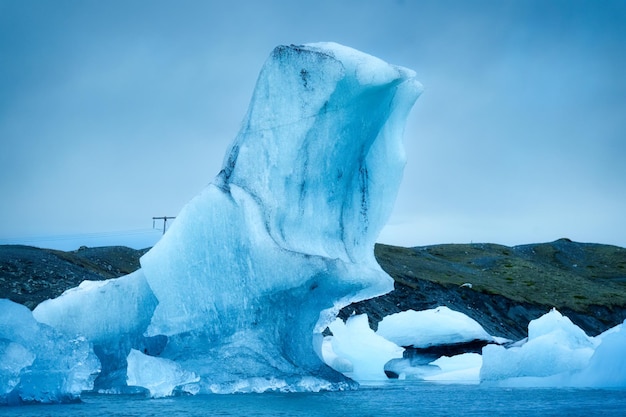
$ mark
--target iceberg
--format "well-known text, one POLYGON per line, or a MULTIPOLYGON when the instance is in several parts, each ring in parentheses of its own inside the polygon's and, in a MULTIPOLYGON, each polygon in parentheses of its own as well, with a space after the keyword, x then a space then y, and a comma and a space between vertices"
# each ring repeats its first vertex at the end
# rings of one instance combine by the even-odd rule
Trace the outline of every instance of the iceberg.
POLYGON ((384 365, 391 360, 397 358, 402 358, 404 349, 378 335, 369 327, 367 314, 363 314, 349 317, 345 323, 338 318, 328 326, 333 335, 325 337, 324 344, 324 360, 332 368, 361 383, 368 383, 375 381, 388 380, 384 370, 384 365))
POLYGON ((412 71, 385 63, 379 59, 331 42, 298 46, 280 46, 274 50, 261 71, 243 127, 227 153, 223 168, 213 182, 183 209, 166 235, 141 260, 142 270, 158 302, 146 334, 150 336, 165 335, 169 340, 161 356, 175 361, 201 376, 200 392, 216 392, 250 378, 270 378, 287 383, 284 390, 299 389, 310 376, 334 383, 339 390, 352 383, 325 365, 321 359, 322 332, 342 307, 355 301, 380 295, 393 289, 393 280, 380 268, 374 257, 374 242, 391 211, 405 162, 401 140, 404 122, 421 89, 412 71))
MULTIPOLYGON (((322 333, 343 306, 393 290, 393 280, 379 267, 374 256, 374 242, 391 212, 406 161, 401 140, 406 117, 422 90, 412 70, 388 64, 377 58, 335 43, 277 46, 263 66, 240 131, 227 153, 222 170, 203 191, 183 208, 164 237, 141 259, 141 269, 130 275, 101 283, 88 282, 40 305, 33 312, 35 318, 68 340, 82 337, 90 342, 102 365, 94 388, 101 392, 125 392, 143 388, 152 396, 192 393, 283 391, 309 391, 352 388, 355 383, 322 362, 322 333)), ((16 346, 7 344, 15 363, 12 374, 31 359, 16 346)), ((38 347, 22 346, 36 356, 38 347)))
POLYGON ((595 337, 590 337, 569 319, 554 309, 543 316, 530 322, 528 338, 507 348, 495 345, 487 345, 483 350, 483 363, 480 373, 480 378, 483 383, 494 385, 524 387, 549 387, 626 388, 626 339, 625 322, 595 337))
POLYGON ((563 316, 557 311, 553 309, 551 312, 529 323, 528 339, 519 346, 515 346, 508 348, 501 346, 486 346, 483 350, 483 365, 481 371, 481 380, 486 381, 528 377, 545 377, 572 370, 582 369, 588 362, 594 351, 595 346, 593 340, 567 318, 563 316))
POLYGON ((584 387, 626 388, 626 319, 623 323, 608 330, 595 338, 599 344, 595 350, 588 363, 583 369, 573 375, 570 384, 571 386, 584 387))

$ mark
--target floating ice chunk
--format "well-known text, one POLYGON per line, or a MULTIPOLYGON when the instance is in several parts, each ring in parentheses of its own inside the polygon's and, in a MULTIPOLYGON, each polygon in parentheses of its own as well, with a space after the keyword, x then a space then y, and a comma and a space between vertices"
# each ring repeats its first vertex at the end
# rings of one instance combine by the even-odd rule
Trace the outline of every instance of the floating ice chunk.
POLYGON ((192 372, 184 370, 181 366, 174 362, 166 359, 149 356, 142 353, 134 349, 132 349, 128 357, 127 382, 129 386, 133 386, 142 387, 150 391, 150 397, 161 397, 170 396, 177 389, 182 392, 194 393, 198 391, 190 384, 198 382, 200 378, 192 372))
POLYGON ((419 311, 409 310, 384 317, 378 326, 377 334, 400 346, 412 346, 416 348, 426 348, 431 346, 457 344, 478 340, 493 341, 493 337, 486 332, 479 323, 462 313, 454 311, 443 305, 434 309, 419 311))
POLYGON ((561 374, 571 374, 586 367, 597 343, 569 320, 554 309, 543 316, 529 323, 529 336, 526 342, 518 346, 507 348, 495 345, 488 345, 483 348, 483 364, 480 375, 482 381, 500 381, 507 380, 506 385, 568 385, 565 376, 550 380, 527 379, 538 377, 549 377, 561 374))
POLYGON ((370 381, 387 380, 384 370, 384 364, 393 359, 402 357, 404 349, 389 341, 379 336, 369 327, 367 314, 349 317, 345 324, 341 319, 337 319, 328 326, 334 335, 325 338, 326 344, 331 345, 326 347, 324 359, 330 366, 361 383, 366 383, 370 381))
POLYGON ((92 390, 95 377, 100 369, 100 365, 89 344, 84 338, 68 338, 46 325, 37 323, 27 307, 0 298, 0 404, 27 402, 40 402, 45 403, 69 401, 75 400, 83 390, 92 390))
POLYGON ((33 314, 38 321, 50 325, 70 339, 77 336, 86 337, 94 346, 94 350, 102 365, 102 371, 95 383, 95 389, 113 392, 118 391, 125 385, 126 375, 126 360, 131 348, 148 349, 151 341, 142 336, 148 326, 157 302, 140 269, 139 270, 124 277, 102 281, 85 281, 78 286, 63 293, 60 297, 42 302, 34 309, 33 314))
POLYGON ((482 355, 475 353, 466 353, 450 357, 442 356, 429 364, 439 368, 438 372, 433 372, 423 377, 424 380, 431 381, 454 383, 465 383, 476 384, 480 382, 480 371, 482 364, 482 355))
POLYGON ((586 387, 615 387, 626 388, 626 320, 625 322, 613 328, 597 337, 599 344, 589 361, 589 364, 583 369, 572 377, 571 385, 586 387))

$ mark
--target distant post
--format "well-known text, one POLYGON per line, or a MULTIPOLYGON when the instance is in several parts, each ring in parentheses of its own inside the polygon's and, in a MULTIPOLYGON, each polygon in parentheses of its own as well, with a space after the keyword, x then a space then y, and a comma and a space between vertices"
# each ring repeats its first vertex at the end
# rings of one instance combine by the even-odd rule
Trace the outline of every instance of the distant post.
POLYGON ((163 220, 163 234, 165 234, 166 230, 166 228, 167 220, 171 219, 175 219, 177 217, 167 216, 164 216, 160 217, 153 217, 153 229, 155 225, 155 220, 163 220))

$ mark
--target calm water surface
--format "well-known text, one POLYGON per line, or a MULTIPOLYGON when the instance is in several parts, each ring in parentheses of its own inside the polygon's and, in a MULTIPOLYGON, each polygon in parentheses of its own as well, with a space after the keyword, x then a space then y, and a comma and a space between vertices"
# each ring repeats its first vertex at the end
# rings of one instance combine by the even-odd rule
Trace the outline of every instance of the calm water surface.
POLYGON ((169 416, 361 416, 501 416, 626 416, 626 390, 614 390, 498 388, 475 385, 444 385, 399 381, 376 387, 363 387, 356 391, 342 392, 282 394, 277 393, 197 396, 160 399, 149 399, 133 396, 95 395, 84 395, 81 403, 61 405, 45 405, 10 407, 0 407, 0 415, 13 416, 169 416))

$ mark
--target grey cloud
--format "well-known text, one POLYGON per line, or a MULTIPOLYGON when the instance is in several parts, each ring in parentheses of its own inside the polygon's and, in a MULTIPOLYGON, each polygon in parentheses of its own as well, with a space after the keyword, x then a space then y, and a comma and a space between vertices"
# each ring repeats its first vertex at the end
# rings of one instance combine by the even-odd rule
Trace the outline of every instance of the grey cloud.
POLYGON ((414 2, 324 1, 306 7, 290 1, 217 3, 200 1, 112 2, 72 1, 43 2, 28 0, 0 3, 0 54, 7 59, 0 68, 0 135, 4 150, 0 155, 0 237, 133 229, 151 226, 151 215, 172 215, 218 173, 225 150, 237 132, 261 65, 275 44, 334 40, 416 70, 426 89, 410 117, 405 137, 408 163, 392 223, 405 222, 416 244, 446 241, 490 240, 505 243, 557 238, 568 231, 572 238, 625 245, 626 225, 621 213, 626 193, 625 134, 626 82, 622 75, 626 57, 626 8, 623 2, 563 1, 418 1, 414 2))

